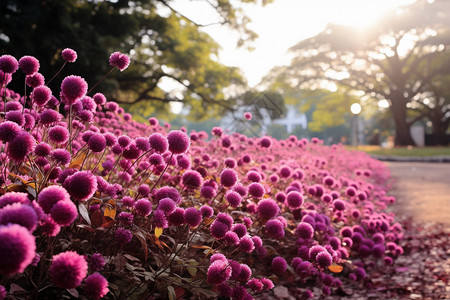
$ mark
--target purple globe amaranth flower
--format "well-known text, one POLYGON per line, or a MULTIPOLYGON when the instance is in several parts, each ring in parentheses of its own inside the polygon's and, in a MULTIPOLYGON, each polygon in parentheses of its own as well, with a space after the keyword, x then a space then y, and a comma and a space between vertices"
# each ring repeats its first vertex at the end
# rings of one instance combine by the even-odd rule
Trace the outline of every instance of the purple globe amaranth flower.
POLYGON ((50 214, 55 222, 60 226, 62 227, 71 225, 78 215, 77 208, 73 202, 71 201, 65 200, 67 201, 59 201, 53 205, 53 206, 50 211, 50 214))
POLYGON ((129 65, 130 63, 130 58, 126 55, 119 52, 115 52, 110 55, 109 62, 110 65, 116 67, 121 71, 125 70, 129 65))
POLYGON ((98 133, 94 133, 89 137, 88 144, 89 148, 92 152, 96 153, 101 152, 105 149, 107 145, 106 143, 106 139, 103 134, 98 133))
POLYGON ((29 86, 33 88, 44 85, 45 81, 45 80, 44 76, 40 73, 35 73, 35 74, 28 76, 26 76, 25 83, 29 86))
POLYGON ((84 278, 86 277, 88 266, 85 258, 74 251, 66 251, 53 256, 49 271, 51 282, 56 286, 67 289, 75 288, 79 286, 84 278))
POLYGON ((333 204, 333 206, 336 210, 341 211, 345 210, 346 206, 345 201, 339 199, 335 199, 337 200, 334 200, 332 204, 333 204))
POLYGON ((289 208, 291 209, 295 209, 300 208, 304 201, 302 194, 296 191, 291 191, 287 194, 286 198, 286 202, 289 208))
POLYGON ((207 279, 208 283, 215 285, 219 285, 223 283, 231 277, 232 270, 227 261, 225 260, 217 260, 213 262, 212 262, 208 269, 207 274, 207 279))
POLYGON ((314 235, 314 228, 309 223, 305 222, 302 222, 298 224, 296 230, 295 229, 295 234, 299 235, 301 238, 306 239, 311 239, 314 235))
POLYGON ((16 72, 19 66, 19 64, 16 58, 10 55, 6 55, 8 54, 0 56, 0 70, 5 73, 12 74, 16 72))
POLYGON ((241 203, 242 202, 242 198, 240 194, 234 191, 230 190, 226 192, 225 198, 231 207, 238 207, 241 203))
POLYGON ((211 206, 207 205, 204 205, 199 208, 201 209, 199 209, 202 215, 202 217, 207 218, 211 218, 213 216, 214 212, 213 208, 211 206))
POLYGON ((168 145, 168 150, 174 154, 181 154, 186 152, 189 148, 190 143, 190 139, 188 135, 184 132, 180 130, 172 130, 172 131, 168 133, 167 138, 169 146, 168 145))
POLYGON ((32 102, 38 106, 44 106, 50 100, 52 95, 52 91, 47 86, 41 85, 42 86, 35 87, 32 92, 31 95, 32 102))
POLYGON ((270 219, 266 224, 266 233, 271 237, 276 239, 280 239, 284 237, 285 233, 284 226, 282 222, 280 220, 276 219, 270 219))
POLYGON ((162 134, 157 132, 150 135, 149 138, 150 147, 155 150, 155 152, 162 154, 168 150, 169 144, 167 138, 162 134))
POLYGON ((150 201, 146 198, 142 198, 142 199, 137 200, 134 205, 135 210, 137 214, 144 216, 149 216, 152 211, 152 205, 150 201))
POLYGON ((104 105, 106 102, 106 96, 105 98, 104 94, 100 93, 96 93, 93 97, 93 99, 97 105, 104 105))
POLYGON ((320 267, 325 268, 330 267, 333 261, 332 257, 328 251, 321 251, 323 252, 319 252, 316 256, 316 261, 320 267))
POLYGON ((186 209, 184 213, 184 223, 188 224, 189 226, 193 228, 199 226, 202 221, 202 215, 200 211, 199 211, 194 207, 190 207, 186 209))
POLYGON ((20 68, 25 74, 26 75, 34 75, 37 71, 38 73, 39 67, 40 67, 39 62, 35 57, 31 56, 22 56, 24 57, 20 58, 18 63, 20 68))
POLYGON ((184 224, 184 214, 185 210, 183 208, 177 207, 174 212, 168 215, 167 218, 168 222, 173 225, 176 226, 180 226, 184 224))
POLYGON ((61 121, 62 116, 56 111, 52 109, 47 109, 43 111, 42 111, 39 116, 39 124, 46 126, 50 126, 60 121, 61 121))
POLYGON ((106 263, 106 262, 103 256, 99 253, 94 253, 88 260, 89 264, 89 268, 93 271, 98 271, 102 270, 106 263))
POLYGON ((237 181, 238 177, 238 176, 235 170, 226 168, 226 169, 223 170, 220 175, 220 181, 223 186, 227 187, 231 187, 235 185, 237 181))
POLYGON ((85 96, 87 92, 88 86, 85 80, 79 76, 71 75, 63 79, 61 86, 61 101, 69 105, 71 105, 85 96))
POLYGON ((154 227, 165 228, 169 227, 168 226, 168 221, 165 214, 162 210, 155 210, 153 213, 153 217, 152 224, 154 227))
POLYGON ((49 186, 44 188, 38 195, 37 201, 40 206, 44 211, 46 213, 50 213, 51 210, 56 203, 60 201, 70 201, 70 196, 66 189, 62 187, 57 185, 52 185, 54 186, 49 186))
POLYGON ((35 237, 24 227, 17 224, 9 224, 5 226, 0 224, 0 257, 5 258, 0 260, 0 274, 11 275, 18 273, 22 273, 27 266, 32 262, 35 256, 35 237))
POLYGON ((182 178, 182 184, 188 189, 194 190, 199 188, 201 186, 203 179, 200 173, 194 170, 190 170, 183 173, 182 178))
POLYGON ((249 237, 248 236, 244 236, 239 240, 239 244, 238 245, 240 250, 244 252, 251 253, 255 248, 253 240, 249 237))
POLYGON ((77 58, 77 52, 74 50, 70 48, 64 48, 66 49, 62 50, 61 55, 62 59, 68 62, 75 62, 77 58))
POLYGON ((268 137, 263 137, 261 140, 261 147, 266 148, 270 148, 272 145, 272 140, 268 137))
POLYGON ((20 203, 14 203, 7 205, 0 210, 0 225, 6 225, 10 223, 13 224, 17 224, 22 226, 26 228, 31 232, 35 230, 37 226, 38 220, 36 211, 31 206, 20 203))
POLYGON ((25 123, 25 120, 23 115, 21 111, 8 111, 5 116, 5 119, 8 121, 14 122, 15 123, 22 127, 25 123))
POLYGON ((271 219, 277 216, 280 211, 280 209, 278 205, 274 200, 270 199, 264 199, 258 202, 257 211, 259 216, 263 219, 271 219))
POLYGON ((94 273, 90 275, 84 280, 84 285, 83 289, 88 297, 95 300, 99 299, 106 295, 109 291, 108 286, 108 282, 103 276, 98 273, 94 273))
POLYGON ((227 231, 223 239, 227 245, 238 245, 239 243, 239 237, 235 232, 229 231, 227 231))
POLYGON ((15 203, 26 203, 29 201, 28 198, 28 194, 26 193, 13 192, 9 192, 0 197, 0 209, 6 206, 7 205, 15 203))
POLYGON ((216 195, 217 194, 216 190, 212 187, 208 185, 203 185, 200 190, 200 195, 205 198, 208 199, 213 199, 216 195))
POLYGON ((155 202, 159 202, 161 199, 165 198, 169 198, 173 200, 176 204, 179 204, 180 203, 182 199, 180 194, 176 188, 168 186, 163 186, 155 192, 154 196, 155 202))
POLYGON ((115 234, 115 238, 119 244, 123 246, 124 245, 128 244, 132 239, 133 235, 132 232, 126 229, 120 227, 116 230, 115 234))
POLYGON ((258 172, 254 171, 250 171, 248 172, 247 172, 246 176, 247 180, 251 181, 252 182, 260 182, 261 180, 261 176, 258 172))
POLYGON ((252 272, 249 266, 245 264, 241 264, 241 270, 238 277, 236 279, 243 282, 247 282, 250 278, 252 274, 252 272))
POLYGON ((285 259, 282 257, 278 256, 272 259, 271 265, 272 269, 275 274, 280 274, 284 273, 287 269, 287 263, 285 259))
POLYGON ((4 142, 9 142, 13 140, 22 130, 22 129, 17 123, 9 121, 5 121, 0 124, 0 140, 4 142))
POLYGON ((79 171, 67 177, 63 184, 63 185, 67 190, 72 198, 79 201, 85 201, 89 199, 93 196, 97 189, 97 180, 95 176, 89 171, 79 171))
POLYGON ((264 187, 259 183, 255 182, 252 182, 248 187, 248 193, 255 198, 260 198, 264 195, 265 191, 264 187))
POLYGON ((35 148, 36 142, 33 136, 27 132, 21 131, 15 136, 13 140, 10 141, 7 147, 7 154, 9 158, 15 161, 20 162, 24 161, 26 159, 27 155, 31 153, 35 148))
POLYGON ((4 300, 6 297, 7 292, 6 291, 5 287, 2 285, 0 285, 0 300, 4 300))
POLYGON ((58 125, 49 129, 48 134, 49 140, 58 144, 62 144, 68 141, 70 136, 69 130, 62 126, 58 125))
POLYGON ((263 246, 263 242, 261 238, 258 236, 254 236, 251 238, 254 244, 256 250, 257 249, 258 249, 262 247, 263 246))
POLYGON ((40 221, 39 225, 40 231, 41 229, 42 234, 49 236, 56 236, 60 231, 61 227, 55 222, 51 216, 52 215, 45 215, 43 219, 40 221))
POLYGON ((168 215, 174 212, 176 208, 176 204, 175 203, 172 199, 168 198, 164 198, 160 200, 158 204, 158 209, 163 211, 166 215, 168 215))
MULTIPOLYGON (((64 149, 56 149, 52 151, 51 151, 50 155, 57 163, 61 165, 66 166, 70 163, 71 159, 71 157, 70 152, 64 149)), ((36 154, 36 150, 35 148, 35 152, 36 154)))
POLYGON ((230 230, 230 226, 216 219, 211 225, 210 227, 210 231, 211 235, 217 239, 221 239, 225 237, 226 233, 230 230))

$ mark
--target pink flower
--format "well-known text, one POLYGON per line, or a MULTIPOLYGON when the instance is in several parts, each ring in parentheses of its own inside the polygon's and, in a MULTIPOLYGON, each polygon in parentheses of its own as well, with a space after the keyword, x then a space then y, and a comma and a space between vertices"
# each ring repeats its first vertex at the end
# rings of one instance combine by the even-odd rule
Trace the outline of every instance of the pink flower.
POLYGON ((0 255, 3 259, 0 260, 0 274, 11 275, 17 273, 22 273, 27 266, 32 262, 35 256, 35 238, 25 227, 15 224, 9 224, 5 226, 0 224, 0 255))
POLYGON ((115 52, 111 54, 109 60, 110 65, 116 67, 121 71, 125 70, 129 65, 130 63, 130 58, 126 55, 119 52, 115 52))
POLYGON ((77 58, 77 53, 73 49, 67 48, 63 50, 62 49, 61 56, 63 59, 64 60, 70 62, 75 62, 77 58))
POLYGON ((51 281, 54 285, 65 289, 69 289, 78 287, 86 276, 88 265, 84 257, 80 255, 74 251, 67 251, 53 256, 49 271, 51 281))
POLYGON ((96 300, 101 298, 106 295, 109 291, 108 286, 108 282, 103 276, 98 273, 94 273, 90 275, 84 280, 84 288, 83 288, 86 294, 90 299, 94 299, 96 300))
POLYGON ((3 55, 1 56, 0 57, 0 70, 5 73, 10 74, 15 73, 17 70, 19 66, 17 59, 10 55, 3 55))
POLYGON ((88 86, 85 80, 79 76, 71 75, 63 79, 61 86, 61 98, 62 102, 67 103, 65 104, 71 105, 85 96, 87 92, 88 86))
POLYGON ((20 58, 18 64, 21 69, 25 74, 26 75, 33 75, 38 72, 39 68, 40 67, 39 62, 35 57, 31 56, 22 56, 24 57, 20 58))

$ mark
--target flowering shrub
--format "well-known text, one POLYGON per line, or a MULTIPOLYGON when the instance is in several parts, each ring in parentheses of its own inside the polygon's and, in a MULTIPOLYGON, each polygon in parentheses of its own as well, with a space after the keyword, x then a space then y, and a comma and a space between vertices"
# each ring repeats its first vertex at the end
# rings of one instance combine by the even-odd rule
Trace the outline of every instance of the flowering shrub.
MULTIPOLYGON (((105 297, 120 299, 179 298, 211 298, 219 296, 244 299, 277 294, 277 287, 282 287, 296 299, 313 297, 313 288, 320 287, 322 297, 337 292, 346 280, 354 280, 370 286, 370 273, 393 263, 402 250, 398 243, 402 236, 402 227, 384 209, 396 199, 386 195, 385 184, 389 175, 384 165, 360 152, 349 152, 339 145, 328 147, 315 137, 310 141, 292 136, 286 140, 278 141, 270 137, 250 138, 236 133, 229 135, 220 128, 212 128, 211 137, 205 132, 191 132, 189 136, 184 128, 170 131, 170 124, 160 125, 156 118, 151 118, 148 125, 137 123, 114 102, 97 93, 91 96, 86 82, 81 76, 68 76, 62 80, 60 94, 55 96, 40 78, 38 60, 28 55, 18 61, 12 56, 3 54, 0 58, 1 99, 0 152, 0 300, 7 295, 25 298, 62 298, 63 294, 94 299, 105 297), (19 67, 26 76, 25 83, 33 89, 30 96, 18 94, 6 88, 19 67)), ((111 55, 110 64, 121 71, 127 68, 130 58, 117 52, 111 55)), ((77 61, 76 52, 66 48, 62 53, 64 63, 77 61)), ((245 118, 251 120, 251 114, 246 113, 245 118)))

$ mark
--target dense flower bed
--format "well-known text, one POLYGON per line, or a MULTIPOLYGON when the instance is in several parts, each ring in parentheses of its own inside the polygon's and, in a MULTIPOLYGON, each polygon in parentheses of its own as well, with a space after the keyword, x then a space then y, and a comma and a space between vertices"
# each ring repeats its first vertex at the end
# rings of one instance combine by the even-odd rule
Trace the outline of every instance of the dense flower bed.
MULTIPOLYGON (((75 297, 128 299, 229 297, 235 299, 270 298, 288 294, 300 299, 313 297, 312 287, 321 287, 321 297, 338 292, 345 278, 367 284, 372 272, 391 264, 403 250, 397 243, 402 237, 402 227, 384 209, 396 200, 386 194, 385 185, 389 175, 385 165, 359 152, 349 152, 339 145, 328 147, 315 137, 310 141, 293 136, 280 142, 270 137, 251 138, 238 134, 228 134, 220 128, 213 128, 211 133, 170 129, 170 124, 160 125, 156 118, 151 118, 148 125, 137 123, 114 102, 108 100, 100 93, 92 95, 83 77, 69 76, 63 79, 59 95, 53 95, 39 71, 39 61, 29 56, 17 60, 7 54, 0 58, 1 101, 0 146, 0 194, 0 297, 47 298, 75 297), (26 76, 26 85, 33 90, 29 96, 22 96, 6 88, 18 67, 26 76)), ((113 69, 125 70, 130 62, 127 56, 116 52, 111 55, 110 62, 113 69)), ((76 52, 66 48, 61 54, 66 63, 77 61, 76 52)), ((252 115, 247 112, 243 118, 250 120, 252 115)))

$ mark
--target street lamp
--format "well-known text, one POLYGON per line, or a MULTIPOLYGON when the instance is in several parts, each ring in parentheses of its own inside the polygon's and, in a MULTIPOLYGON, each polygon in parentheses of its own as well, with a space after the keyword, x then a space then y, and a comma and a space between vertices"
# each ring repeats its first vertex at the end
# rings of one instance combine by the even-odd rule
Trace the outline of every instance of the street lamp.
POLYGON ((358 145, 358 116, 361 111, 361 105, 358 103, 353 103, 350 108, 351 113, 354 115, 353 122, 353 128, 352 141, 352 145, 357 147, 358 145))

